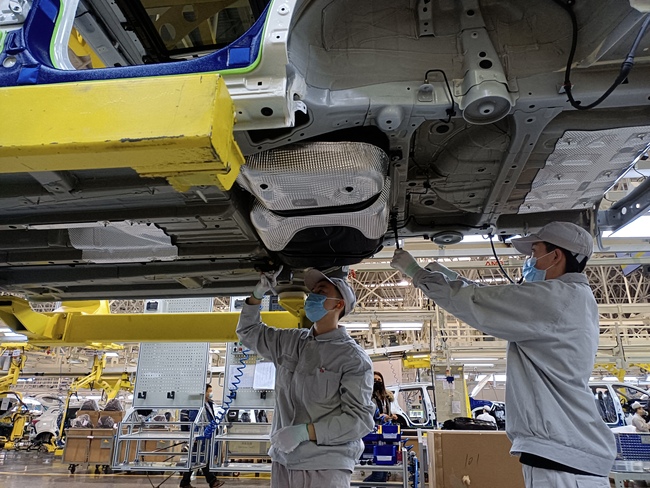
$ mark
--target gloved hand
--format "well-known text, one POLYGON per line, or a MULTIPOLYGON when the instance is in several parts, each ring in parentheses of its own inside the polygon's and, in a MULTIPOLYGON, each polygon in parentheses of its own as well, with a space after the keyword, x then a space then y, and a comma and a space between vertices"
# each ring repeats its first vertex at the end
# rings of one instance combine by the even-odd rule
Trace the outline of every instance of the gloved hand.
POLYGON ((252 294, 255 299, 261 300, 268 291, 274 291, 275 286, 277 285, 277 278, 283 269, 282 265, 278 270, 269 272, 265 272, 261 273, 260 281, 258 283, 255 287, 252 294))
POLYGON ((412 257, 410 253, 402 249, 396 249, 392 260, 390 266, 400 271, 406 275, 412 278, 421 268, 414 258, 412 257))
POLYGON ((274 447, 282 452, 289 453, 295 450, 302 442, 309 441, 309 433, 307 424, 299 424, 301 425, 289 426, 280 429, 271 435, 271 442, 274 447))
POLYGON ((457 280, 460 275, 456 272, 442 265, 437 262, 431 262, 424 268, 430 271, 439 272, 443 274, 450 280, 457 280))

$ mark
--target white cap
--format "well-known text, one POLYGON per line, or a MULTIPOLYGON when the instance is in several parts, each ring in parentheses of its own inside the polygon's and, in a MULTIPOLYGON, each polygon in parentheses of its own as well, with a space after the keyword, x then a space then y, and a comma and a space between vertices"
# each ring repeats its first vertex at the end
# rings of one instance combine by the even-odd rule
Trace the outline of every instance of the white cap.
POLYGON ((636 410, 640 408, 643 408, 641 404, 637 401, 636 401, 630 405, 633 410, 636 410))
POLYGON ((573 253, 579 263, 582 263, 585 259, 591 257, 593 250, 593 238, 586 230, 572 223, 566 222, 551 222, 543 227, 537 232, 524 237, 511 239, 511 242, 517 251, 525 255, 532 255, 532 245, 537 242, 547 242, 573 253))
POLYGON ((305 286, 311 291, 320 282, 324 280, 329 282, 335 286, 343 298, 345 304, 343 312, 339 318, 341 318, 352 311, 356 303, 356 297, 352 288, 346 280, 339 278, 328 277, 324 273, 312 268, 305 274, 304 281, 305 286))
POLYGON ((486 405, 483 408, 484 411, 489 412, 491 410, 490 406, 486 405))

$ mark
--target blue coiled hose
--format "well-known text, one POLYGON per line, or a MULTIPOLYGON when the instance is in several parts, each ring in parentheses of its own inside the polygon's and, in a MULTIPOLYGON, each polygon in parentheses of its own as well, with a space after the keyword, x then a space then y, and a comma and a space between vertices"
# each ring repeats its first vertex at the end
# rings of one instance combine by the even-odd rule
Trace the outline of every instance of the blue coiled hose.
POLYGON ((236 397, 236 392, 241 381, 241 377, 243 376, 243 371, 249 358, 248 354, 250 350, 246 349, 242 351, 243 357, 239 358, 240 365, 236 367, 236 373, 234 374, 232 383, 230 387, 228 396, 226 397, 222 406, 221 411, 215 413, 215 418, 205 427, 203 435, 197 438, 200 439, 207 439, 211 438, 214 432, 220 424, 230 407, 233 401, 236 397))

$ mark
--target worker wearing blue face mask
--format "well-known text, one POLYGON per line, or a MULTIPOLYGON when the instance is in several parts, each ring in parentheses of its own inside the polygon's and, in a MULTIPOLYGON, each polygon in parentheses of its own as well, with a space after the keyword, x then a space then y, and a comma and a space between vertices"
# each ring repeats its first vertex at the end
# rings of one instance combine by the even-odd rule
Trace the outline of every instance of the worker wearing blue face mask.
POLYGON ((259 283, 243 307, 237 329, 238 336, 244 345, 276 365, 275 408, 271 433, 271 448, 269 452, 272 460, 271 488, 334 488, 349 487, 355 464, 364 449, 361 438, 372 430, 374 409, 371 399, 373 384, 372 363, 366 353, 347 333, 344 327, 339 325, 340 318, 352 311, 356 302, 354 292, 346 280, 328 277, 316 269, 305 273, 304 284, 311 291, 306 300, 304 309, 307 317, 314 325, 309 329, 278 329, 267 326, 261 322, 259 305, 264 294, 275 287, 276 273, 263 274, 259 283))
POLYGON ((436 263, 431 263, 423 270, 408 252, 396 249, 391 265, 413 279, 413 284, 445 310, 482 332, 508 341, 506 397, 506 431, 512 443, 511 453, 520 456, 527 488, 549 487, 558 488, 578 487, 609 488, 608 476, 617 452, 613 434, 599 416, 588 383, 593 368, 599 340, 599 318, 597 305, 587 279, 582 272, 593 250, 593 239, 587 231, 572 223, 554 222, 525 237, 512 239, 512 245, 520 252, 528 256, 522 271, 525 283, 493 286, 481 286, 436 263))

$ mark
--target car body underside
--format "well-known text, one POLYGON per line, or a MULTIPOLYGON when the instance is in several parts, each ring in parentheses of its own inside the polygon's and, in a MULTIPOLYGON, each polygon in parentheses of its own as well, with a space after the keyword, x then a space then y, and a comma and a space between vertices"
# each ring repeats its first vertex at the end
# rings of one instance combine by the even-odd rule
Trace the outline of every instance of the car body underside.
MULTIPOLYGON (((531 231, 553 220, 573 221, 594 233, 615 229, 647 209, 649 191, 643 183, 629 199, 604 211, 600 206, 605 193, 640 160, 647 159, 650 146, 650 36, 639 35, 646 16, 642 2, 611 0, 578 1, 566 8, 552 0, 428 0, 194 1, 152 0, 130 1, 85 0, 75 3, 71 25, 107 67, 93 67, 86 57, 64 52, 58 59, 39 60, 28 34, 39 27, 39 12, 57 1, 16 1, 26 14, 0 26, 6 33, 0 71, 0 92, 7 94, 17 86, 80 83, 214 71, 221 73, 234 103, 236 121, 234 137, 247 161, 230 189, 206 185, 180 191, 162 177, 144 177, 129 167, 0 173, 0 289, 35 301, 227 295, 250 291, 260 270, 285 265, 285 280, 311 266, 330 271, 352 266, 400 238, 416 237, 449 246, 468 235, 509 236, 531 231), (577 110, 567 99, 565 73, 574 34, 577 38, 571 73, 571 94, 585 106, 599 98, 620 74, 621 64, 639 36, 634 68, 602 103, 590 110, 577 110), (25 66, 38 60, 39 72, 30 82, 7 59, 11 55, 25 66), (17 37, 10 32, 21 32, 27 49, 12 53, 17 37)), ((67 48, 68 33, 57 42, 67 48)), ((92 110, 92 100, 78 102, 92 110)), ((10 115, 20 124, 20 114, 10 115)))

